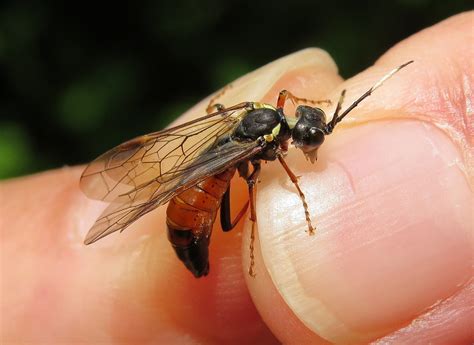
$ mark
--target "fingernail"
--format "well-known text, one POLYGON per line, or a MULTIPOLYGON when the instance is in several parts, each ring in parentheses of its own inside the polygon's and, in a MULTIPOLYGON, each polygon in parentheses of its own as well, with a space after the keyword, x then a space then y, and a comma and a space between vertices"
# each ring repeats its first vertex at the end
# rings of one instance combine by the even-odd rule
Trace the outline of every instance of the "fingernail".
POLYGON ((469 280, 472 250, 472 195, 462 168, 462 156, 447 136, 434 126, 414 121, 385 121, 336 131, 326 139, 315 165, 305 162, 301 153, 296 150, 291 150, 286 160, 296 175, 301 175, 300 186, 305 193, 313 223, 317 229, 315 236, 307 236, 304 212, 299 197, 284 171, 275 165, 262 169, 257 205, 261 248, 265 263, 275 285, 288 305, 302 322, 321 337, 336 343, 357 343, 370 341, 397 329, 452 295, 469 280))
POLYGON ((233 83, 233 92, 229 92, 228 97, 232 99, 238 98, 242 101, 258 101, 283 77, 295 71, 308 68, 322 70, 329 70, 336 74, 337 68, 334 62, 327 52, 317 48, 308 48, 283 57, 272 62, 240 78, 233 83))
MULTIPOLYGON (((327 52, 317 48, 308 48, 285 56, 267 64, 245 75, 231 83, 232 87, 225 92, 218 100, 219 103, 229 106, 242 102, 251 101, 261 101, 271 88, 286 75, 291 74, 293 71, 313 69, 330 71, 330 74, 337 75, 337 66, 327 52)), ((209 102, 210 96, 199 103, 188 111, 174 124, 181 123, 195 117, 205 115, 205 109, 209 102)))

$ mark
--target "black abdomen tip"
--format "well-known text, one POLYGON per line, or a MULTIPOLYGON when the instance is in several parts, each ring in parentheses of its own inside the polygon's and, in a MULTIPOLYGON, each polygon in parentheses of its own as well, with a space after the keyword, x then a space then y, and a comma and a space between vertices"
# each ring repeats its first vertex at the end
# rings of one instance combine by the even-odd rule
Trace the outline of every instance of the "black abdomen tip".
POLYGON ((197 278, 205 276, 209 273, 209 263, 208 258, 209 254, 208 250, 209 242, 209 238, 207 237, 196 239, 192 232, 193 231, 168 229, 168 236, 178 257, 185 265, 190 272, 197 278), (188 237, 187 240, 183 241, 184 237, 188 237))

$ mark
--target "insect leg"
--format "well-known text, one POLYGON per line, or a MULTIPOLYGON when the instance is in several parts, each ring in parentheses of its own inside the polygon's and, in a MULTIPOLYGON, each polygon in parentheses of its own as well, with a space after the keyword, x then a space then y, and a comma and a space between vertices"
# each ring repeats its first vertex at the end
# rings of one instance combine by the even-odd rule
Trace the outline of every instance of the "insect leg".
POLYGON ((313 104, 321 104, 325 103, 326 105, 330 105, 333 103, 329 100, 314 100, 303 98, 298 97, 294 95, 290 92, 286 90, 282 90, 279 94, 277 102, 277 108, 283 108, 285 104, 286 101, 289 100, 294 104, 300 103, 313 104))
POLYGON ((211 98, 207 107, 206 108, 206 112, 209 114, 215 111, 219 111, 225 109, 224 105, 220 104, 221 103, 216 103, 217 99, 224 95, 226 91, 232 87, 232 84, 229 84, 224 87, 211 98))
POLYGON ((247 182, 249 190, 250 214, 250 219, 252 223, 249 250, 250 248, 250 265, 248 271, 249 275, 253 277, 256 275, 254 270, 255 262, 254 252, 255 230, 257 220, 256 207, 255 209, 256 185, 257 179, 260 172, 261 166, 259 161, 252 161, 253 171, 247 179, 247 182))
POLYGON ((308 231, 309 235, 313 235, 315 230, 311 223, 310 214, 308 210, 308 206, 305 199, 305 196, 298 184, 298 177, 291 171, 289 167, 286 163, 282 155, 280 155, 282 154, 278 155, 278 159, 288 175, 295 186, 298 192, 304 208, 305 216, 308 227, 308 231))
POLYGON ((237 224, 240 220, 245 214, 247 210, 249 205, 249 201, 246 202, 244 206, 239 212, 233 221, 231 221, 230 198, 230 184, 228 188, 223 196, 222 202, 220 208, 220 217, 222 230, 226 232, 232 230, 237 224))

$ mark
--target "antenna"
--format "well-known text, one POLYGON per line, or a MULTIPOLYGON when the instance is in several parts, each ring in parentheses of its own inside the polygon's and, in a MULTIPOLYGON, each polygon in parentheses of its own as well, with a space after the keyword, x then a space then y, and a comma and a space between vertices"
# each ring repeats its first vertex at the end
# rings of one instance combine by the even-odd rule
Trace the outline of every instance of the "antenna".
POLYGON ((372 93, 374 91, 378 88, 383 85, 383 83, 403 68, 410 64, 414 62, 414 59, 399 66, 388 73, 384 76, 367 91, 355 101, 340 115, 338 115, 341 108, 342 104, 346 91, 347 90, 342 91, 335 111, 332 120, 327 124, 326 128, 327 134, 331 133, 336 125, 338 123, 349 113, 362 102, 365 98, 369 97, 372 93))

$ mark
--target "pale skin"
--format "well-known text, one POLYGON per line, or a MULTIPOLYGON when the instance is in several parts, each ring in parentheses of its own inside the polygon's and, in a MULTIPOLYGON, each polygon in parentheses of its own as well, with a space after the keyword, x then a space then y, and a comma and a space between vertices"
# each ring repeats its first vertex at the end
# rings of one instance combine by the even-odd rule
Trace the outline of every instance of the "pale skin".
MULTIPOLYGON (((68 167, 0 183, 1 303, 1 343, 142 343, 191 344, 251 343, 270 344, 366 343, 370 342, 409 343, 413 341, 456 344, 472 342, 473 286, 471 280, 472 242, 473 94, 473 12, 456 16, 414 35, 392 48, 370 68, 347 81, 342 81, 331 59, 321 50, 306 50, 282 59, 240 80, 221 99, 225 105, 251 100, 275 104, 279 90, 286 89, 301 97, 337 100, 340 90, 347 89, 346 106, 385 73, 411 58, 416 62, 402 71, 360 105, 324 142, 315 165, 305 161, 301 153, 291 148, 286 161, 300 179, 317 232, 309 238, 304 215, 297 193, 279 163, 263 164, 257 199, 258 233, 255 245, 256 278, 247 275, 250 222, 241 222, 231 233, 222 233, 216 223, 211 244, 210 275, 196 280, 178 261, 166 239, 164 206, 136 222, 122 234, 114 234, 88 247, 82 244, 84 236, 104 206, 84 197, 77 182, 84 167, 68 167)), ((234 215, 248 197, 244 181, 233 181, 234 215)), ((205 113, 206 99, 178 120, 183 122, 205 113)), ((330 118, 335 105, 324 109, 330 118)), ((285 111, 292 115, 293 108, 290 104, 285 111)))

